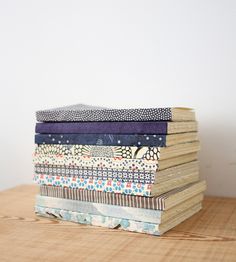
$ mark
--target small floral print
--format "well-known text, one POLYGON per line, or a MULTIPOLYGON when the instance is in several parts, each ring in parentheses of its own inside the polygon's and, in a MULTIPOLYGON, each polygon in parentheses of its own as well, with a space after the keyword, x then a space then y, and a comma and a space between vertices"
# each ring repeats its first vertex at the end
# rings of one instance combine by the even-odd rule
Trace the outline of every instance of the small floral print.
POLYGON ((34 181, 40 184, 48 185, 52 185, 64 187, 76 188, 90 190, 95 190, 107 192, 121 193, 125 194, 145 196, 150 196, 151 188, 152 185, 148 184, 134 183, 128 182, 124 182, 113 180, 94 180, 89 178, 87 179, 80 178, 75 176, 74 177, 56 176, 39 175, 35 175, 34 177, 34 181))
POLYGON ((113 186, 115 191, 117 192, 118 191, 122 191, 123 187, 124 189, 124 184, 121 182, 119 181, 113 184, 113 186))
POLYGON ((94 190, 95 189, 93 184, 88 184, 87 187, 88 190, 94 190))
POLYGON ((85 179, 77 179, 77 183, 79 188, 85 188, 86 184, 87 184, 87 180, 85 179))
POLYGON ((125 188, 124 190, 124 194, 128 194, 128 195, 132 194, 132 189, 128 188, 125 188))
POLYGON ((101 189, 105 186, 106 182, 107 181, 99 180, 95 180, 95 188, 97 189, 101 189))
POLYGON ((135 183, 137 184, 133 184, 133 189, 135 193, 142 193, 144 190, 144 185, 140 183, 135 183))

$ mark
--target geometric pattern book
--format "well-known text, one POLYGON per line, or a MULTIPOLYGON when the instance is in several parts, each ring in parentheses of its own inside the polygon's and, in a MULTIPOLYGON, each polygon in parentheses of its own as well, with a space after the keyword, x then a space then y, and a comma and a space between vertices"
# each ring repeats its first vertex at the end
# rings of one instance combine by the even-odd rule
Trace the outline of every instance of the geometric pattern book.
POLYGON ((38 154, 33 157, 34 164, 59 165, 63 165, 77 167, 83 167, 104 168, 113 169, 113 168, 132 171, 158 171, 158 161, 156 160, 131 159, 119 158, 94 157, 89 157, 83 156, 79 157, 67 155, 50 155, 38 154))
POLYGON ((112 169, 95 167, 83 167, 85 166, 80 167, 53 165, 37 164, 39 165, 35 165, 35 174, 45 175, 60 176, 69 176, 67 177, 77 176, 84 179, 89 179, 111 180, 109 179, 116 180, 122 182, 130 182, 139 183, 152 184, 155 182, 155 178, 156 172, 154 171, 132 171, 123 169, 119 170, 115 168, 112 169))
POLYGON ((63 176, 42 175, 36 174, 34 176, 34 180, 37 184, 41 185, 45 185, 62 187, 66 187, 73 188, 81 190, 89 190, 106 192, 120 194, 126 194, 131 195, 144 196, 148 197, 160 194, 170 190, 179 186, 182 186, 195 181, 199 179, 199 175, 195 173, 193 174, 189 174, 179 179, 174 180, 165 185, 161 184, 148 184, 128 182, 124 182, 108 179, 110 180, 90 179, 84 179, 80 177, 76 176, 71 177, 63 176))

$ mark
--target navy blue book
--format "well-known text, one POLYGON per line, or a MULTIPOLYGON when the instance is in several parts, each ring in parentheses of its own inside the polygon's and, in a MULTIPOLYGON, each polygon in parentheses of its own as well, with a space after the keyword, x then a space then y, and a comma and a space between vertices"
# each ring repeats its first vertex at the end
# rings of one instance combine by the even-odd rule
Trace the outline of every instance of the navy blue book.
POLYGON ((35 144, 69 144, 90 145, 113 146, 148 146, 163 147, 172 145, 180 143, 184 143, 198 140, 197 139, 197 132, 191 132, 187 133, 175 134, 169 135, 147 134, 142 135, 136 134, 133 135, 129 134, 35 134, 35 144))
POLYGON ((168 134, 188 132, 192 132, 197 131, 197 122, 193 121, 179 122, 155 121, 143 122, 139 121, 131 122, 117 122, 58 122, 36 123, 36 133, 47 134, 109 134, 168 134))

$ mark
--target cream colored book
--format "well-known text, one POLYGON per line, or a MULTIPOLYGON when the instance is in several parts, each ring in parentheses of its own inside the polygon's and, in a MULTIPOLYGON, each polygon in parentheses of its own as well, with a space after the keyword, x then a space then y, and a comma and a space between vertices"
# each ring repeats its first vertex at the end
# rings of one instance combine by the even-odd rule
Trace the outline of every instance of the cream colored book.
POLYGON ((194 182, 197 182, 199 179, 199 172, 193 172, 179 177, 170 179, 163 182, 154 184, 150 186, 150 196, 158 196, 165 193, 170 191, 176 188, 178 188, 194 182))
POLYGON ((155 182, 153 183, 162 183, 173 179, 177 179, 185 176, 190 174, 199 173, 199 162, 197 161, 191 161, 193 162, 188 162, 180 165, 176 165, 176 166, 161 170, 157 171, 155 177, 155 182))
POLYGON ((160 170, 166 169, 171 167, 179 165, 190 162, 197 160, 197 152, 193 152, 193 153, 182 155, 175 157, 162 160, 161 158, 158 162, 159 167, 159 171, 160 170))
POLYGON ((179 144, 184 143, 195 141, 199 140, 198 139, 198 133, 196 132, 186 132, 188 133, 184 133, 176 134, 166 135, 166 141, 165 145, 166 147, 179 144))
POLYGON ((184 143, 180 143, 175 145, 164 147, 159 147, 159 161, 162 160, 180 156, 180 155, 184 155, 192 153, 197 152, 200 150, 200 142, 198 141, 194 141, 192 142, 184 143))
POLYGON ((165 234, 164 233, 173 228, 179 224, 192 216, 198 212, 202 209, 202 205, 203 204, 199 203, 194 206, 190 208, 189 209, 184 211, 176 216, 173 220, 170 220, 162 224, 162 223, 158 226, 159 235, 165 234))

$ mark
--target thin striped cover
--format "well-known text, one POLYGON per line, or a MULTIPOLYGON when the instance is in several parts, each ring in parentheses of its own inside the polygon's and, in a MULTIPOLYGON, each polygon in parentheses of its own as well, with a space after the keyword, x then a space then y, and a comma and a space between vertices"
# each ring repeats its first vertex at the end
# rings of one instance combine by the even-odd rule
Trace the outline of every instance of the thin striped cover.
POLYGON ((181 201, 179 203, 199 193, 204 191, 206 188, 205 180, 187 185, 183 187, 172 190, 167 193, 154 197, 149 197, 135 196, 120 194, 101 192, 95 191, 74 189, 63 187, 48 186, 42 185, 40 187, 40 194, 44 196, 48 196, 69 199, 99 203, 131 207, 152 209, 157 210, 164 210, 168 209, 173 206, 166 206, 166 200, 171 197, 176 196, 175 206, 178 204, 177 197, 181 197, 181 201))

